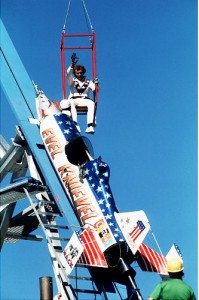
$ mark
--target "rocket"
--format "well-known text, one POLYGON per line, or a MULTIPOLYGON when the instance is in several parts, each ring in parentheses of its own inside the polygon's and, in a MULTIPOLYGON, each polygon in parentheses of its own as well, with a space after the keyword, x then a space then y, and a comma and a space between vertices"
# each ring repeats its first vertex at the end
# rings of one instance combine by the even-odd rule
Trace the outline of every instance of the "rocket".
POLYGON ((101 157, 94 158, 91 144, 88 138, 81 135, 72 119, 69 115, 62 112, 58 105, 48 99, 44 93, 34 84, 36 92, 36 105, 41 136, 48 155, 64 189, 67 197, 74 210, 80 225, 80 232, 74 232, 64 251, 64 256, 68 264, 67 273, 70 274, 76 263, 107 269, 111 269, 110 275, 119 280, 126 277, 135 289, 133 279, 136 273, 130 265, 133 261, 137 261, 141 269, 145 271, 157 272, 163 275, 167 275, 166 266, 166 258, 142 243, 151 228, 147 217, 143 210, 132 212, 119 213, 109 183, 110 173, 110 169, 107 163, 103 162, 101 157))

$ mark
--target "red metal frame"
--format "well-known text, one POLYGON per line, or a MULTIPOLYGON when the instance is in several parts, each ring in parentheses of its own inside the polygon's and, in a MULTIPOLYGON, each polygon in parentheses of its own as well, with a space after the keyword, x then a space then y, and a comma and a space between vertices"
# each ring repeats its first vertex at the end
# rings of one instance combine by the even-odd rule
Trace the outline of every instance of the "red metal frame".
MULTIPOLYGON (((92 80, 93 80, 97 77, 96 62, 96 35, 94 32, 90 34, 66 34, 63 32, 62 31, 61 48, 61 65, 62 85, 62 89, 63 97, 65 100, 67 95, 66 90, 66 75, 65 77, 66 69, 66 60, 65 51, 70 50, 91 50, 92 71, 92 80), (69 47, 65 46, 65 39, 72 38, 79 38, 82 37, 90 37, 92 40, 90 45, 86 46, 71 46, 69 47)), ((96 90, 94 97, 95 104, 97 104, 98 100, 98 91, 96 90)))

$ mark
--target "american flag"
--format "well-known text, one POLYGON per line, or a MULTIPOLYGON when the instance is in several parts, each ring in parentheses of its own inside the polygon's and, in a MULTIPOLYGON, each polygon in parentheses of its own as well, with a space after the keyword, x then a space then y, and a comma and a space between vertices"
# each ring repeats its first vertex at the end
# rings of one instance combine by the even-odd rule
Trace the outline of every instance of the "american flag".
POLYGON ((84 264, 101 267, 108 267, 106 261, 106 260, 102 252, 99 247, 94 235, 91 229, 90 228, 86 228, 80 235, 82 241, 84 245, 84 249, 83 253, 79 259, 78 262, 80 264, 84 264))
POLYGON ((181 259, 183 259, 182 256, 180 249, 178 245, 174 243, 174 246, 177 253, 181 259))
POLYGON ((68 141, 72 138, 78 137, 81 136, 79 132, 76 127, 75 123, 65 114, 61 114, 59 115, 54 115, 54 117, 58 125, 67 141, 68 141))
POLYGON ((117 242, 124 241, 124 237, 118 225, 113 212, 118 212, 109 184, 109 180, 110 172, 109 166, 105 163, 101 161, 101 157, 91 161, 84 165, 83 169, 84 169, 85 176, 92 191, 98 203, 104 217, 114 237, 117 242))
POLYGON ((138 237, 142 232, 145 228, 145 227, 142 221, 138 220, 137 223, 136 227, 132 230, 133 231, 129 233, 130 236, 134 243, 138 237))
POLYGON ((140 267, 143 271, 154 272, 156 272, 162 274, 168 274, 167 271, 166 267, 167 265, 166 258, 155 251, 149 247, 144 244, 141 244, 138 250, 137 255, 137 261, 140 267))

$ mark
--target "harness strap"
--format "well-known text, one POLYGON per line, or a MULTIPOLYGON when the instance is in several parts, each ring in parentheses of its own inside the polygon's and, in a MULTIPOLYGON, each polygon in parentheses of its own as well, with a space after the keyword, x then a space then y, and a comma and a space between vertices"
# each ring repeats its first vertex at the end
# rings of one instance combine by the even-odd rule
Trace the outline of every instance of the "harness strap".
POLYGON ((73 96, 69 98, 71 99, 75 99, 79 98, 93 100, 88 97, 79 95, 80 96, 73 96))

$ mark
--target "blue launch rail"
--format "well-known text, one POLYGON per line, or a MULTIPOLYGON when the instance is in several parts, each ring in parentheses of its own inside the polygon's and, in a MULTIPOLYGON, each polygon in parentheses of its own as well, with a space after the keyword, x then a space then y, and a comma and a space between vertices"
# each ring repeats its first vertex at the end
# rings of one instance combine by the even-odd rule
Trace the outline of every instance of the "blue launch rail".
POLYGON ((1 45, 0 62, 3 76, 0 77, 1 86, 12 109, 25 138, 41 170, 46 182, 45 183, 49 188, 55 199, 56 199, 55 195, 59 196, 59 202, 69 224, 75 224, 77 221, 76 217, 68 201, 60 183, 45 151, 37 146, 44 143, 41 139, 38 126, 30 123, 28 118, 37 118, 35 102, 35 92, 32 83, 16 50, 7 32, 2 20, 0 20, 1 34, 1 45), (48 174, 48 177, 45 175, 48 174))

